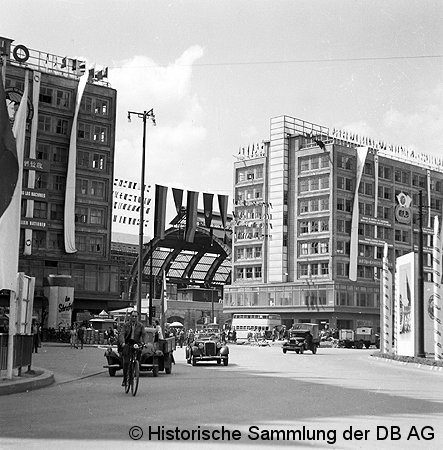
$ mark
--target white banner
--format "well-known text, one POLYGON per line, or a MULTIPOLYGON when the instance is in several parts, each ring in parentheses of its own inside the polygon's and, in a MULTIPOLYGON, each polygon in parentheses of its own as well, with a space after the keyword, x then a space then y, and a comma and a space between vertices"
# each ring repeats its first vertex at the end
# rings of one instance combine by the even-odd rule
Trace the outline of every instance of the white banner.
POLYGON ((365 160, 368 152, 368 147, 359 147, 357 150, 357 157, 355 190, 353 208, 352 214, 351 231, 350 254, 349 279, 352 281, 357 281, 358 250, 358 237, 359 215, 359 207, 358 202, 359 198, 358 193, 360 183, 363 172, 365 160))

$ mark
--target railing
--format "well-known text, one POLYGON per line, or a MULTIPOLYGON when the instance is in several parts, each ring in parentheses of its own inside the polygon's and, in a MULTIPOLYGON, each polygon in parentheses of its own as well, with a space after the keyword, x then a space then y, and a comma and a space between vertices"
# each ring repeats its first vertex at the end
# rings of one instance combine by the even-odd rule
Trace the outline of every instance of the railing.
MULTIPOLYGON (((14 349, 13 368, 20 368, 24 366, 30 366, 32 361, 32 353, 33 335, 14 335, 14 349)), ((4 333, 0 333, 0 370, 7 370, 7 365, 8 343, 9 338, 8 334, 4 333)))

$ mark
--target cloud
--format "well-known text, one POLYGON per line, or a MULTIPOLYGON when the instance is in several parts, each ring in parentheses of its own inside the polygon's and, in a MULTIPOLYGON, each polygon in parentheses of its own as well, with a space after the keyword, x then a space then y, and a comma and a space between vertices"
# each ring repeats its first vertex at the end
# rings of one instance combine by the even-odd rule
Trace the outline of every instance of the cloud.
POLYGON ((156 128, 149 120, 146 131, 146 171, 147 183, 161 183, 187 176, 186 172, 180 171, 180 167, 192 164, 192 158, 199 158, 197 149, 201 147, 207 136, 207 131, 204 123, 205 115, 198 96, 192 92, 192 65, 203 56, 203 49, 199 46, 192 46, 186 50, 173 63, 162 67, 149 57, 139 56, 114 64, 119 67, 110 70, 109 80, 113 88, 117 90, 117 107, 115 165, 114 169, 116 176, 135 180, 140 179, 143 129, 142 119, 133 114, 129 124, 127 118, 128 111, 142 112, 153 109, 156 116, 156 128))

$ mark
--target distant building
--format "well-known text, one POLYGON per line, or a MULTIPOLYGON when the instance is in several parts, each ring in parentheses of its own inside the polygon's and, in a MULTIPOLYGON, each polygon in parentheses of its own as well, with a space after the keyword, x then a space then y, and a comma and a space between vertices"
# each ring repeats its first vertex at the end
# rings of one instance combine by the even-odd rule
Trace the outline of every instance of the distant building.
MULTIPOLYGON (((115 127, 117 92, 106 82, 107 68, 100 71, 88 70, 89 77, 81 101, 76 125, 74 119, 79 79, 87 70, 83 61, 30 49, 22 45, 14 45, 10 39, 0 38, 0 47, 4 63, 3 72, 7 97, 12 104, 17 104, 23 94, 26 75, 29 79, 28 118, 24 166, 19 270, 36 278, 35 308, 41 319, 48 310, 48 297, 44 289, 58 278, 49 275, 71 275, 70 284, 74 287, 73 320, 79 311, 88 310, 93 313, 120 307, 119 266, 111 261, 111 238, 115 136, 115 127), (67 225, 64 219, 70 142, 73 132, 76 138, 75 191, 71 195, 75 203, 75 252, 66 253, 64 232, 67 225)), ((7 304, 8 298, 4 297, 0 301, 7 304)))
POLYGON ((425 280, 432 281, 432 225, 434 216, 442 214, 443 188, 443 159, 381 142, 345 131, 332 129, 286 116, 271 119, 270 140, 241 150, 234 165, 234 215, 232 261, 232 285, 224 287, 224 313, 279 313, 287 326, 294 322, 313 322, 334 328, 353 328, 359 326, 379 326, 380 310, 380 282, 384 243, 388 244, 388 260, 393 264, 394 258, 418 249, 419 191, 423 195, 424 255, 425 280), (361 180, 356 191, 359 157, 361 161, 361 180))

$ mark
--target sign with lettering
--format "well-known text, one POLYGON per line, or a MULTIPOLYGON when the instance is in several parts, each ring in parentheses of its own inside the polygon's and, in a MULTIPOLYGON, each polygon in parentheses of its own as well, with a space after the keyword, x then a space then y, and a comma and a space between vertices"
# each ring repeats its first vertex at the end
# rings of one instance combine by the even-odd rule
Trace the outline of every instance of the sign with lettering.
POLYGON ((47 192, 45 191, 39 190, 37 189, 27 188, 22 190, 22 198, 26 199, 39 200, 46 200, 47 196, 47 192))
POLYGON ((33 219, 21 219, 21 226, 26 228, 33 229, 41 229, 46 228, 46 222, 41 220, 40 218, 39 220, 33 219))
POLYGON ((44 160, 34 159, 28 158, 24 158, 23 168, 25 169, 32 170, 37 170, 43 172, 49 172, 50 170, 50 164, 48 161, 44 160))

